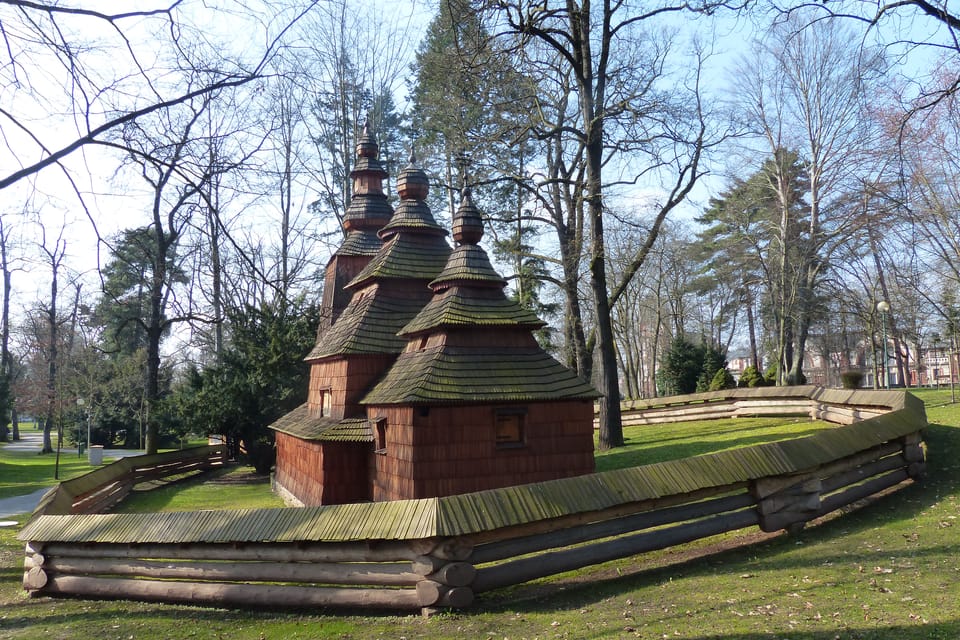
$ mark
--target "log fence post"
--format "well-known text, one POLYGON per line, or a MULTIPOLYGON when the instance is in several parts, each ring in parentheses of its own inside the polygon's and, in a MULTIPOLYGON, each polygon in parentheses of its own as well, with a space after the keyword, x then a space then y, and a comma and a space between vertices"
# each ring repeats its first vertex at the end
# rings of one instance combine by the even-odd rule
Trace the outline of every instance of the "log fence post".
POLYGON ((822 484, 819 478, 811 478, 770 493, 765 486, 765 479, 756 480, 751 490, 756 496, 763 496, 758 499, 759 526, 763 532, 774 532, 785 528, 791 533, 799 532, 805 526, 806 522, 818 516, 821 505, 820 501, 822 484))

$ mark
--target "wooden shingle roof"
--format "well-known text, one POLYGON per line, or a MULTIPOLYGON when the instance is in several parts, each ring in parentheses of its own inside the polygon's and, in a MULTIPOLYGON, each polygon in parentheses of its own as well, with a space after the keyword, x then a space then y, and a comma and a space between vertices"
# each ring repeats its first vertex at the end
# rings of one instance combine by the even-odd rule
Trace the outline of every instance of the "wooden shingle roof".
MULTIPOLYGON (((309 361, 327 357, 360 354, 400 353, 405 345, 405 340, 396 334, 423 306, 426 295, 420 297, 393 294, 379 287, 374 287, 360 295, 355 295, 336 321, 324 334, 305 359, 309 361)), ((429 293, 424 285, 424 294, 429 293)))
POLYGON ((481 326, 486 327, 524 327, 534 331, 546 325, 534 313, 502 295, 480 297, 475 293, 465 292, 458 287, 447 290, 436 296, 400 331, 400 335, 406 337, 443 327, 481 326))
POLYGON ((357 229, 349 231, 343 242, 334 254, 338 256, 351 255, 373 256, 378 252, 383 243, 375 231, 364 229, 357 229))
POLYGON ((392 218, 393 211, 382 188, 382 181, 388 175, 378 157, 379 147, 366 124, 357 142, 354 167, 350 174, 355 186, 350 202, 344 214, 343 227, 346 232, 346 238, 334 255, 373 255, 378 251, 382 243, 376 232, 392 218))
POLYGON ((430 233, 426 234, 418 233, 419 229, 405 229, 390 238, 362 271, 347 285, 348 289, 357 290, 376 280, 391 279, 409 279, 422 280, 425 287, 444 267, 451 250, 443 236, 430 233))
POLYGON ((402 354, 388 372, 360 402, 366 405, 399 404, 443 404, 516 401, 594 399, 599 395, 594 388, 541 349, 437 346, 419 351, 409 351, 402 354))
POLYGON ((311 416, 308 410, 308 405, 304 403, 267 427, 273 430, 291 435, 303 440, 330 441, 370 442, 373 440, 371 427, 365 418, 347 418, 339 420, 328 416, 311 416))
POLYGON ((537 346, 525 346, 535 342, 504 339, 509 334, 515 339, 517 332, 526 332, 526 337, 544 325, 534 314, 507 298, 503 290, 506 283, 493 268, 485 251, 477 243, 482 237, 482 222, 466 189, 454 220, 454 240, 458 243, 439 276, 430 283, 434 298, 401 330, 401 335, 410 338, 431 335, 446 337, 453 331, 474 338, 476 347, 458 346, 444 339, 429 349, 410 349, 401 354, 387 373, 364 397, 361 404, 439 404, 543 401, 597 398, 599 394, 588 384, 537 346))
POLYGON ((437 224, 423 199, 427 192, 428 185, 424 173, 411 166, 403 170, 398 178, 402 200, 389 226, 389 233, 380 233, 380 238, 388 238, 366 266, 345 288, 354 290, 352 298, 335 322, 322 336, 305 359, 310 360, 355 354, 394 354, 403 351, 405 340, 396 334, 417 314, 430 298, 428 283, 438 275, 446 263, 451 250, 445 239, 446 232, 437 224))
POLYGON ((488 256, 484 250, 476 245, 461 245, 454 249, 440 274, 430 283, 430 287, 435 291, 457 283, 468 283, 474 285, 480 285, 484 284, 502 289, 506 284, 506 280, 499 275, 492 266, 488 256))

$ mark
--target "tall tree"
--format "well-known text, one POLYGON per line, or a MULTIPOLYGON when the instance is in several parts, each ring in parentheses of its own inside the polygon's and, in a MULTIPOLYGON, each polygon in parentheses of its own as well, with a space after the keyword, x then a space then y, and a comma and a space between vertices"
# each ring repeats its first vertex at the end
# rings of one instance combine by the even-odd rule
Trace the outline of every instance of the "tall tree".
POLYGON ((757 171, 745 180, 735 180, 728 190, 710 202, 708 209, 698 220, 707 226, 700 234, 700 252, 711 275, 718 278, 726 276, 731 278, 748 312, 748 326, 753 327, 749 336, 754 367, 762 370, 752 310, 760 301, 772 321, 774 361, 784 377, 793 358, 800 298, 797 292, 802 271, 797 269, 801 248, 810 240, 804 235, 806 204, 804 198, 809 190, 802 165, 796 153, 779 149, 757 171))
POLYGON ((780 320, 779 382, 784 385, 802 383, 806 341, 817 312, 818 289, 826 273, 831 253, 865 220, 849 216, 849 207, 840 206, 848 192, 856 188, 857 177, 880 133, 868 116, 869 97, 874 94, 886 66, 878 50, 857 48, 858 36, 836 22, 804 23, 800 12, 784 22, 775 24, 758 47, 754 58, 745 62, 738 87, 739 103, 750 125, 774 157, 784 149, 794 150, 801 161, 807 189, 801 240, 785 233, 796 222, 790 172, 794 162, 775 162, 773 180, 781 221, 777 253, 784 294, 776 303, 780 320), (791 316, 793 327, 786 325, 786 317, 791 316), (787 280, 795 273, 795 282, 787 280))
POLYGON ((44 419, 43 437, 41 453, 50 453, 54 451, 51 432, 54 426, 60 424, 59 404, 63 400, 58 396, 59 388, 58 369, 60 365, 60 329, 61 319, 58 314, 58 297, 60 293, 60 275, 66 252, 66 241, 63 236, 65 228, 61 227, 59 235, 51 240, 47 238, 46 229, 42 227, 43 235, 40 247, 50 271, 50 294, 48 299, 42 306, 46 332, 46 340, 43 346, 45 354, 47 376, 45 381, 46 401, 43 411, 44 419))
POLYGON ((0 443, 7 440, 8 419, 12 424, 12 436, 14 441, 20 440, 19 423, 15 408, 15 401, 12 388, 13 362, 10 346, 10 309, 12 290, 12 277, 13 265, 11 251, 10 223, 5 216, 0 215, 0 277, 2 277, 2 309, 0 309, 0 443))
POLYGON ((715 134, 706 125, 704 105, 699 98, 699 76, 702 60, 699 56, 693 64, 693 78, 674 78, 671 95, 660 85, 666 72, 667 43, 652 36, 653 28, 643 29, 664 13, 713 11, 729 3, 663 4, 640 12, 630 4, 607 2, 595 5, 590 1, 530 3, 492 0, 483 4, 496 14, 502 37, 511 39, 517 54, 532 60, 545 55, 570 73, 567 77, 576 100, 577 124, 551 134, 572 137, 582 146, 582 198, 590 245, 588 254, 591 290, 596 308, 594 337, 600 366, 593 377, 601 393, 599 424, 601 449, 623 445, 616 357, 610 311, 647 257, 666 216, 685 198, 702 174, 701 159, 715 134), (636 170, 632 181, 659 174, 667 185, 645 242, 637 249, 621 280, 609 289, 604 224, 607 207, 603 195, 612 185, 604 179, 604 168, 613 156, 636 170), (687 90, 681 103, 679 88, 687 90))
POLYGON ((192 319, 196 313, 190 299, 180 301, 174 313, 168 313, 168 306, 173 298, 179 270, 174 268, 179 250, 183 251, 187 233, 195 214, 202 210, 202 199, 210 182, 216 175, 228 172, 243 160, 235 158, 234 163, 209 163, 206 146, 197 142, 202 136, 201 116, 211 104, 210 99, 184 104, 178 113, 169 113, 149 131, 139 121, 124 129, 124 145, 131 150, 130 161, 138 168, 148 188, 150 220, 147 226, 137 234, 145 241, 137 258, 146 266, 142 296, 145 303, 143 315, 129 320, 138 324, 145 338, 146 362, 144 399, 146 418, 145 450, 154 454, 158 446, 158 405, 160 398, 161 340, 172 324, 192 319))

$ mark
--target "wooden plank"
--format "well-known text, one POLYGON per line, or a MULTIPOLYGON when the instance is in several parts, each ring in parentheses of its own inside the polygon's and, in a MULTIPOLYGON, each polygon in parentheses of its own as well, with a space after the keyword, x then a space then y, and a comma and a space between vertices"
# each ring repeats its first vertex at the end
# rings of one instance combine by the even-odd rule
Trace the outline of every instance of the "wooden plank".
POLYGON ((750 509, 739 512, 717 515, 695 522, 664 529, 621 537, 608 541, 533 556, 478 569, 473 585, 473 592, 478 593, 584 567, 589 565, 689 542, 701 538, 758 524, 759 519, 755 510, 750 509))
POLYGON ((856 483, 870 477, 896 469, 905 469, 909 464, 901 454, 882 458, 825 478, 823 482, 823 494, 829 494, 842 487, 856 483))
POLYGON ((745 493, 736 495, 647 511, 641 513, 533 535, 509 539, 478 546, 470 557, 470 561, 478 565, 536 552, 614 536, 662 525, 675 523, 743 508, 755 504, 753 497, 745 493))
POLYGON ((370 541, 353 543, 275 543, 223 544, 150 544, 46 543, 45 556, 88 558, 108 557, 123 558, 215 560, 295 562, 372 562, 413 561, 420 556, 424 546, 416 543, 370 541))
POLYGON ((844 490, 822 498, 820 516, 889 488, 909 479, 907 471, 903 469, 898 469, 889 473, 872 479, 862 484, 855 485, 844 490))

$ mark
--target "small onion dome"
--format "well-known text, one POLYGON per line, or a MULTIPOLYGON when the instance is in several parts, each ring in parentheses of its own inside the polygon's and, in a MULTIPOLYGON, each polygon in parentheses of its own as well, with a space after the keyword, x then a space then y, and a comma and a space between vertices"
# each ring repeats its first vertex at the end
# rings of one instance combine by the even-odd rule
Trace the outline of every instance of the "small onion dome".
POLYGON ((379 150, 378 144, 369 129, 369 124, 365 122, 361 134, 358 139, 356 145, 356 155, 361 158, 377 158, 379 150))
POLYGON ((408 166, 401 171, 397 179, 397 191, 401 199, 425 200, 428 194, 429 188, 429 182, 425 173, 415 166, 416 160, 415 156, 411 151, 411 154, 408 166))
POLYGON ((478 244, 483 236, 483 222, 479 211, 472 201, 472 191, 468 188, 464 188, 462 193, 461 202, 454 218, 452 229, 454 241, 458 244, 478 244))

